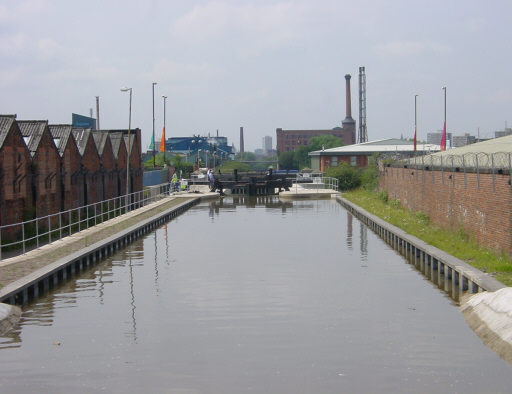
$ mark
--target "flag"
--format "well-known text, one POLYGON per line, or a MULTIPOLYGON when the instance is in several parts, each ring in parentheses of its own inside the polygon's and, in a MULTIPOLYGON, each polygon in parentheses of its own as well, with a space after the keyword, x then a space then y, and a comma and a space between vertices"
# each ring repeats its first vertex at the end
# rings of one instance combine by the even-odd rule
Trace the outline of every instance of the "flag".
POLYGON ((161 152, 165 152, 165 126, 164 126, 162 131, 162 135, 161 137, 159 151, 161 152))
POLYGON ((154 148, 154 138, 152 137, 154 137, 152 134, 150 145, 149 144, 148 150, 153 150, 154 148))
POLYGON ((443 130, 441 140, 440 147, 441 151, 445 151, 446 149, 446 122, 444 122, 443 130))
POLYGON ((417 129, 415 125, 414 140, 414 152, 418 151, 417 150, 417 129))

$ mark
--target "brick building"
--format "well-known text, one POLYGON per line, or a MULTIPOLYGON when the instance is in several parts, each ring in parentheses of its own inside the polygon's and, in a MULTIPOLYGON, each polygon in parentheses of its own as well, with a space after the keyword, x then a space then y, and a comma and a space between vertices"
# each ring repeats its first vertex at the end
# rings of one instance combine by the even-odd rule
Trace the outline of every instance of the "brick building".
MULTIPOLYGON (((94 132, 86 128, 75 128, 71 125, 48 125, 48 121, 18 121, 15 115, 0 115, 0 226, 20 222, 25 218, 39 217, 124 195, 126 191, 126 178, 128 130, 111 130, 94 132)), ((142 191, 141 134, 140 129, 135 129, 130 131, 130 192, 142 191)), ((1 234, 6 234, 7 229, 3 229, 1 234)))
POLYGON ((141 155, 141 134, 140 129, 136 129, 130 131, 130 137, 124 132, 124 139, 126 148, 127 146, 127 151, 129 151, 130 163, 130 194, 138 190, 142 190, 142 182, 143 174, 142 163, 140 159, 141 155))
POLYGON ((346 75, 346 116, 342 123, 342 127, 336 127, 332 129, 293 130, 285 130, 281 128, 276 128, 276 136, 277 144, 276 148, 279 153, 297 150, 301 146, 308 146, 310 138, 323 135, 332 135, 341 139, 344 145, 348 145, 355 144, 356 140, 356 123, 351 114, 351 108, 350 75, 346 75))
POLYGON ((81 156, 73 136, 71 125, 49 125, 50 132, 57 147, 60 155, 61 191, 61 206, 60 210, 63 211, 79 207, 83 204, 83 175, 81 171, 81 156))
POLYGON ((116 159, 115 159, 111 141, 108 131, 92 131, 93 136, 100 159, 100 172, 101 180, 102 200, 110 199, 117 196, 117 182, 116 159))
MULTIPOLYGON (((32 207, 31 176, 31 157, 15 118, 15 115, 0 115, 0 225, 15 223, 31 218, 31 212, 27 211, 27 207, 32 207)), ((3 236, 7 235, 4 231, 3 236)))
POLYGON ((112 145, 114 156, 116 160, 116 166, 115 170, 117 182, 117 195, 120 196, 126 194, 126 178, 127 156, 127 151, 122 131, 109 131, 109 135, 112 145))
POLYGON ((36 217, 40 217, 59 212, 61 207, 60 155, 49 129, 47 121, 37 120, 27 120, 19 121, 17 122, 32 158, 32 175, 31 184, 32 200, 34 205, 36 217))

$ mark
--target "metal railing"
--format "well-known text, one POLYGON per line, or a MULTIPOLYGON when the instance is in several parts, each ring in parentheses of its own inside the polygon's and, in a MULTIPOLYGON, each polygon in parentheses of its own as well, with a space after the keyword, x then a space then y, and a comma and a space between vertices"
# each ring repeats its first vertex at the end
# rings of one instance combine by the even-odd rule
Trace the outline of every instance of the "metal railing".
POLYGON ((0 226, 0 262, 4 251, 13 256, 25 253, 29 250, 54 242, 72 234, 86 229, 163 198, 169 194, 169 183, 148 187, 141 191, 68 210, 18 223, 0 226))
POLYGON ((321 190, 330 189, 335 191, 339 191, 339 186, 338 179, 331 177, 317 177, 319 176, 311 177, 298 177, 292 179, 292 186, 291 190, 295 190, 297 191, 301 188, 311 190, 315 190, 318 192, 321 190))

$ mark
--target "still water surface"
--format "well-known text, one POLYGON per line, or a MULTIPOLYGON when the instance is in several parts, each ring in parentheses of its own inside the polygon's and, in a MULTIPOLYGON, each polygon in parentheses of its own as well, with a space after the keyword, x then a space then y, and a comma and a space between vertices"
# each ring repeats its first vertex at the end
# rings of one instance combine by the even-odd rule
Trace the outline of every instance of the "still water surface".
POLYGON ((485 346, 468 327, 454 302, 335 202, 323 200, 282 203, 276 198, 225 200, 201 204, 33 304, 25 307, 20 326, 0 340, 0 393, 46 392, 72 393, 105 391, 115 393, 242 393, 507 393, 512 391, 512 368, 485 346))

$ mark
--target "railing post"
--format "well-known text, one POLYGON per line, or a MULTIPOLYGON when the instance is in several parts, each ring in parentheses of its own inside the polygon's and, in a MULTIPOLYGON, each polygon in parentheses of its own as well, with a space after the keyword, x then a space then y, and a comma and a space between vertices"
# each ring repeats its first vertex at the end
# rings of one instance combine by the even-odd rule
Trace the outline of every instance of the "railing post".
POLYGON ((51 242, 51 225, 50 216, 48 216, 48 238, 50 244, 51 242))
POLYGON ((94 206, 94 220, 96 226, 97 224, 97 202, 94 206))
POLYGON ((25 244, 25 234, 24 225, 25 225, 23 221, 22 226, 22 234, 23 250, 23 254, 25 254, 25 249, 26 251, 25 244))
POLYGON ((63 214, 59 213, 59 236, 60 238, 58 239, 62 239, 62 215, 63 214))
POLYGON ((78 230, 80 233, 81 229, 81 210, 79 207, 78 212, 78 230))
POLYGON ((36 247, 39 248, 39 239, 38 222, 38 218, 35 219, 36 227, 36 247))

